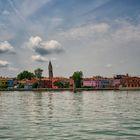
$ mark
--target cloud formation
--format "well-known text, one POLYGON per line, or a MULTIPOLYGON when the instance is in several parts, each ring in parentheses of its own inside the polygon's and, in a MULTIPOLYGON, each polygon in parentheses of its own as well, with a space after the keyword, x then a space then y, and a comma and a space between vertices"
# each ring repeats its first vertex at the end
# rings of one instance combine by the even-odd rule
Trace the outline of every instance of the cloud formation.
POLYGON ((34 55, 31 57, 33 61, 42 62, 47 62, 49 60, 47 59, 46 58, 39 55, 34 55))
POLYGON ((47 55, 56 53, 57 54, 63 52, 62 46, 61 45, 58 41, 54 40, 47 41, 43 41, 41 37, 37 36, 35 37, 30 37, 29 42, 27 44, 29 48, 31 48, 37 53, 41 55, 47 55))
POLYGON ((4 68, 9 66, 9 65, 8 61, 0 60, 0 68, 4 68))
POLYGON ((66 39, 71 40, 80 40, 82 38, 84 39, 88 37, 97 37, 108 32, 110 27, 109 24, 105 23, 101 23, 97 24, 90 24, 84 25, 70 29, 71 30, 65 31, 60 33, 60 36, 62 36, 66 39))
POLYGON ((0 54, 5 53, 15 53, 14 48, 8 41, 3 41, 5 42, 0 42, 0 54))

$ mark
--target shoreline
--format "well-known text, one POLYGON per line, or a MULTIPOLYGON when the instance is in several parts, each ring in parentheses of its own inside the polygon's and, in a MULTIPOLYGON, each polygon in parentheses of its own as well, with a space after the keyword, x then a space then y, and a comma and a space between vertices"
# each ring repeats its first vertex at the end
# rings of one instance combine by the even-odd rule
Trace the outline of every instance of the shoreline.
POLYGON ((31 89, 27 89, 18 88, 14 89, 0 89, 0 91, 41 91, 41 92, 45 91, 43 92, 48 91, 59 91, 57 92, 62 91, 70 91, 74 92, 87 91, 140 91, 140 88, 119 88, 121 89, 117 88, 118 89, 112 88, 106 88, 102 89, 88 88, 78 88, 74 89, 68 88, 61 88, 57 89, 45 88, 31 89))

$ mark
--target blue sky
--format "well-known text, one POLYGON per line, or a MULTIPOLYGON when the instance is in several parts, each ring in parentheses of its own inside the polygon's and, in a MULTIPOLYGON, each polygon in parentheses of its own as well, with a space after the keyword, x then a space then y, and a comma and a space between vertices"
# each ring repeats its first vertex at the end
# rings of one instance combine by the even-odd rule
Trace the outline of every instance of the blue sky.
POLYGON ((16 76, 16 74, 24 70, 28 70, 33 72, 36 68, 41 67, 44 71, 44 76, 48 76, 48 60, 51 60, 54 68, 54 76, 70 76, 74 71, 81 70, 83 71, 85 77, 96 75, 111 76, 115 74, 122 74, 129 73, 132 75, 140 75, 139 71, 140 67, 139 63, 140 57, 140 0, 35 0, 0 0, 0 75, 5 76, 16 76))

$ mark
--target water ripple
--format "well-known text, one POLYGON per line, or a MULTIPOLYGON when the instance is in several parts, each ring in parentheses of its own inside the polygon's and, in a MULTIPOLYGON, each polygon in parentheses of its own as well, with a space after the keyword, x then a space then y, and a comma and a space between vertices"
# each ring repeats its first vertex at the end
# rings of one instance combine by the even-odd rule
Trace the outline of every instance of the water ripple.
POLYGON ((122 92, 116 92, 110 91, 102 92, 98 91, 94 92, 90 91, 91 92, 84 92, 78 93, 66 92, 60 93, 62 92, 45 92, 41 93, 27 92, 1 92, 0 97, 0 140, 4 139, 7 140, 25 140, 23 139, 32 140, 45 140, 49 139, 54 140, 95 140, 116 140, 120 139, 127 140, 139 140, 140 136, 140 118, 139 120, 140 112, 140 91, 122 92))

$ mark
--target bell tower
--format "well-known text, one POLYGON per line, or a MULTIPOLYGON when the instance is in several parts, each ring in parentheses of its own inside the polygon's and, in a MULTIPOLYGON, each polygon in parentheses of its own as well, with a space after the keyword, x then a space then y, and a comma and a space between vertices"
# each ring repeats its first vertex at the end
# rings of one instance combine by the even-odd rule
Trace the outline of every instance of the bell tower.
POLYGON ((53 77, 53 68, 50 60, 49 63, 48 67, 49 75, 49 79, 52 79, 53 77))

